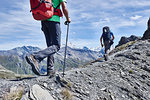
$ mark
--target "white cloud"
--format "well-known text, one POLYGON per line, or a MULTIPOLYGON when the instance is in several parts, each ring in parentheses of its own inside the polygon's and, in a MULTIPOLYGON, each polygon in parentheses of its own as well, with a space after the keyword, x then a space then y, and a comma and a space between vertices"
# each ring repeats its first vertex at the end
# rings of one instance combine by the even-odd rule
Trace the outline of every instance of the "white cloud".
POLYGON ((135 22, 131 21, 122 21, 124 22, 119 22, 121 23, 117 26, 121 27, 125 27, 134 26, 137 24, 135 22))
MULTIPOLYGON (((1 12, 0 15, 3 15, 2 18, 7 21, 1 21, 0 27, 1 33, 2 34, 11 34, 13 32, 20 31, 18 30, 22 31, 20 30, 27 31, 31 31, 32 34, 36 34, 35 33, 37 34, 38 30, 37 32, 37 28, 39 28, 39 23, 33 20, 30 12, 29 11, 28 2, 17 2, 15 6, 15 7, 19 9, 20 10, 8 10, 8 12, 1 12)), ((27 32, 26 34, 28 34, 27 32)))
POLYGON ((28 46, 33 46, 43 48, 47 47, 46 46, 45 41, 41 40, 40 40, 26 39, 22 41, 16 41, 18 40, 14 41, 8 42, 1 44, 0 45, 0 49, 3 50, 7 50, 12 49, 17 47, 28 46))
POLYGON ((28 45, 36 45, 40 44, 40 47, 43 47, 43 44, 42 46, 43 40, 45 45, 44 36, 41 31, 40 24, 40 22, 36 21, 32 18, 32 16, 30 12, 29 1, 24 1, 20 2, 13 2, 15 3, 12 8, 14 9, 9 9, 8 12, 3 12, 5 11, 0 12, 0 16, 2 17, 2 20, 0 20, 0 31, 1 29, 0 35, 1 39, 0 41, 3 41, 0 44, 0 48, 3 49, 5 49, 19 46, 28 45))
POLYGON ((77 47, 82 48, 85 46, 86 46, 90 48, 100 47, 100 45, 99 38, 98 38, 94 40, 92 39, 70 39, 70 42, 77 47))
MULTIPOLYGON (((69 9, 70 16, 72 20, 72 22, 70 25, 70 29, 69 34, 72 38, 68 41, 70 42, 74 45, 79 46, 88 46, 92 48, 94 46, 98 47, 97 46, 99 40, 98 38, 90 39, 78 39, 76 35, 79 35, 78 32, 89 33, 87 32, 93 33, 95 34, 92 35, 99 35, 94 33, 96 33, 101 33, 101 31, 102 27, 106 25, 111 27, 111 29, 115 31, 113 32, 118 32, 122 31, 119 29, 126 27, 126 28, 140 26, 146 26, 150 11, 148 7, 150 6, 150 1, 148 0, 106 0, 96 0, 88 1, 88 3, 84 0, 68 0, 67 4, 69 9)), ((1 18, 0 23, 0 39, 7 39, 6 35, 7 36, 19 39, 17 44, 16 42, 10 40, 9 42, 13 42, 14 46, 17 46, 27 44, 32 44, 36 45, 37 44, 41 41, 40 46, 43 47, 42 43, 45 43, 44 36, 42 33, 40 26, 40 22, 34 20, 30 12, 29 13, 30 9, 29 1, 24 0, 15 2, 15 0, 14 0, 15 4, 14 6, 14 3, 12 7, 16 9, 9 9, 7 13, 2 11, 0 13, 1 18)), ((64 44, 65 43, 66 27, 63 23, 65 21, 65 17, 61 19, 62 39, 62 44, 64 44)), ((1 47, 5 46, 1 43, 0 42, 0 47, 1 47)), ((142 29, 137 29, 137 33, 140 30, 144 30, 142 29)), ((6 45, 7 45, 7 41, 3 41, 6 45)), ((8 44, 9 47, 11 47, 11 44, 8 44)), ((123 34, 121 35, 125 35, 127 34, 123 34)))
POLYGON ((136 15, 129 18, 132 20, 137 20, 141 18, 143 16, 136 15))

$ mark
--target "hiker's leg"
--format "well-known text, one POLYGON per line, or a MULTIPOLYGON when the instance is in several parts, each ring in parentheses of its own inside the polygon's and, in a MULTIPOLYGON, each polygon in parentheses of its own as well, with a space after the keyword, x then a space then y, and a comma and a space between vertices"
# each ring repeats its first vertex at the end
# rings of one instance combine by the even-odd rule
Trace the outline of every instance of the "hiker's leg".
POLYGON ((105 48, 105 52, 104 59, 106 62, 108 59, 108 55, 107 55, 109 47, 109 43, 110 42, 106 41, 104 43, 105 48))
POLYGON ((47 26, 46 21, 42 21, 41 23, 42 27, 41 29, 43 32, 45 36, 47 47, 52 46, 52 36, 50 31, 49 30, 50 27, 47 26))
MULTIPOLYGON (((58 26, 57 24, 54 23, 56 22, 44 21, 41 23, 43 24, 42 28, 44 26, 46 30, 44 33, 46 38, 46 41, 48 45, 48 48, 45 49, 35 53, 33 55, 35 58, 41 61, 42 60, 45 58, 54 54, 58 51, 59 51, 60 47, 61 46, 56 43, 54 44, 50 41, 53 41, 50 39, 54 38, 50 36, 54 36, 52 35, 56 32, 59 32, 57 31, 56 30, 57 27, 55 26, 58 26), (50 38, 47 38, 48 37, 50 38)), ((60 24, 58 22, 59 26, 59 28, 60 28, 60 24)))
POLYGON ((55 45, 58 46, 59 49, 60 47, 61 33, 60 27, 60 23, 56 22, 53 22, 47 21, 46 25, 48 28, 50 40, 50 44, 49 42, 48 47, 55 45))
MULTIPOLYGON (((61 34, 60 27, 60 23, 54 22, 52 22, 54 27, 51 29, 49 27, 49 31, 52 31, 50 32, 51 34, 51 41, 52 39, 51 44, 54 45, 58 45, 59 49, 60 48, 61 34)), ((53 65, 54 67, 54 54, 50 56, 48 56, 47 63, 47 68, 48 70, 47 71, 51 72, 49 71, 54 70, 53 65)))
POLYGON ((49 73, 54 70, 54 55, 50 55, 52 56, 48 56, 47 59, 47 73, 49 73))
POLYGON ((53 45, 45 49, 35 53, 32 55, 36 58, 34 59, 38 59, 40 61, 47 57, 52 55, 56 53, 58 50, 59 52, 60 47, 57 45, 53 45))
POLYGON ((108 48, 110 51, 112 43, 111 42, 113 41, 109 41, 108 48))
MULTIPOLYGON (((53 33, 49 32, 50 31, 45 22, 43 22, 45 21, 41 22, 42 26, 42 30, 44 33, 46 41, 47 47, 52 46, 52 38, 53 38, 51 34, 53 33)), ((47 57, 47 73, 51 72, 50 71, 50 70, 54 70, 53 65, 54 67, 54 55, 51 55, 47 57)))
POLYGON ((58 45, 59 48, 61 44, 61 34, 60 23, 56 22, 53 22, 56 29, 52 31, 54 31, 52 34, 52 44, 54 45, 58 45))
MULTIPOLYGON (((47 47, 50 45, 51 45, 51 40, 52 42, 51 37, 52 36, 50 36, 48 28, 46 24, 46 21, 41 21, 41 29, 43 32, 45 36, 47 47)), ((35 59, 39 61, 37 62, 41 62, 44 58, 42 56, 41 58, 39 52, 43 52, 41 51, 38 52, 34 52, 32 55, 36 58, 35 59)))
POLYGON ((109 53, 108 52, 109 46, 109 41, 104 41, 105 50, 105 54, 109 53))
POLYGON ((107 54, 107 52, 108 48, 107 50, 105 46, 105 54, 107 54))

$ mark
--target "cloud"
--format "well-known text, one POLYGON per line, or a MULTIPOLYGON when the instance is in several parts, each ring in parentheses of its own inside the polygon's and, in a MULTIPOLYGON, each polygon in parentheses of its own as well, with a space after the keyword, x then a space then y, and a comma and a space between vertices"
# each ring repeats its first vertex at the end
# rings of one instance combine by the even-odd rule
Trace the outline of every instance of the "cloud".
POLYGON ((137 20, 143 16, 136 15, 129 18, 132 20, 137 20))
MULTIPOLYGON (((81 29, 85 29, 85 31, 88 35, 88 32, 94 33, 97 32, 97 34, 92 34, 99 36, 98 32, 99 33, 103 32, 102 31, 103 26, 110 26, 110 27, 115 34, 116 36, 115 45, 118 42, 121 36, 128 36, 132 34, 139 35, 141 35, 143 30, 144 30, 142 26, 144 26, 147 21, 147 19, 149 15, 149 10, 150 9, 146 8, 150 6, 150 1, 146 0, 143 0, 141 3, 141 0, 120 0, 122 1, 116 0, 107 0, 107 2, 104 0, 96 0, 88 1, 88 3, 84 4, 85 0, 79 0, 81 1, 76 0, 76 1, 71 1, 69 5, 73 5, 72 4, 76 5, 76 7, 70 6, 70 11, 73 11, 73 13, 71 13, 74 22, 75 21, 72 26, 73 28, 72 32, 76 31, 76 33, 78 33, 76 30, 80 31, 81 29), (88 31, 87 33, 86 29, 89 28, 92 30, 88 31), (82 23, 87 23, 86 26, 82 23), (82 6, 85 4, 87 6, 82 6), (77 6, 77 2, 78 2, 78 4, 77 6), (138 26, 138 29, 135 29, 137 28, 138 26), (141 32, 140 33, 140 34, 137 33, 141 32), (132 20, 135 19, 137 20, 132 20), (119 34, 119 37, 117 37, 118 36, 119 34), (132 19, 131 17, 132 15, 132 19)), ((95 47, 97 44, 99 40, 98 38, 96 39, 95 37, 95 41, 93 38, 94 41, 91 41, 95 47)), ((89 46, 87 43, 91 43, 87 40, 85 40, 82 42, 89 46)), ((74 42, 72 43, 79 44, 75 42, 77 41, 70 40, 74 42)), ((73 34, 76 35, 78 34, 73 34)), ((81 41, 83 40, 78 40, 81 41)))
POLYGON ((47 47, 46 46, 45 41, 41 40, 25 39, 22 41, 18 40, 9 42, 6 42, 2 44, 0 44, 0 49, 3 50, 7 50, 12 49, 17 47, 28 46, 33 46, 43 48, 47 47))
POLYGON ((122 27, 126 27, 135 26, 137 24, 135 22, 131 21, 121 21, 123 22, 119 22, 121 23, 117 26, 122 27))
MULTIPOLYGON (((129 19, 129 17, 133 16, 134 17, 131 18, 133 19, 137 18, 138 20, 139 16, 134 16, 134 15, 140 11, 141 7, 145 7, 150 6, 150 1, 146 0, 140 1, 142 0, 120 0, 122 1, 116 0, 107 0, 107 2, 104 0, 96 0, 88 1, 88 3, 86 3, 86 5, 84 0, 78 0, 74 1, 70 1, 69 4, 71 9, 69 10, 74 12, 70 14, 73 16, 73 21, 76 21, 72 23, 75 25, 73 26, 76 30, 76 27, 80 27, 80 29, 84 28, 86 26, 77 25, 80 23, 89 23, 87 24, 91 27, 92 25, 93 30, 99 30, 96 28, 99 28, 103 26, 108 25, 112 26, 116 28, 124 27, 128 27, 137 25, 140 22, 135 22, 129 19), (71 5, 75 5, 76 7, 71 6, 71 5), (83 6, 84 4, 87 6, 83 6), (134 10, 131 9, 134 8, 134 10), (124 15, 126 16, 123 16, 124 15)), ((144 16, 147 16, 148 14, 147 12, 147 15, 144 16)), ((142 16, 141 14, 140 16, 142 16)), ((142 17, 144 18, 146 17, 142 17)))
POLYGON ((30 12, 29 1, 25 1, 19 2, 13 2, 13 5, 10 6, 11 9, 8 9, 6 13, 6 11, 1 11, 0 14, 2 20, 0 20, 0 31, 1 29, 0 35, 1 39, 0 40, 0 45, 1 49, 6 48, 6 46, 9 48, 13 47, 12 45, 16 46, 20 46, 22 43, 22 46, 28 44, 33 44, 38 43, 39 40, 44 40, 43 38, 43 34, 40 33, 42 33, 40 29, 40 22, 38 21, 33 20, 32 16, 30 12), (4 43, 5 45, 3 45, 4 43))
POLYGON ((71 43, 77 47, 80 47, 81 48, 85 46, 93 48, 101 46, 100 45, 99 38, 94 40, 92 39, 70 39, 70 41, 74 41, 73 43, 71 42, 71 43))
POLYGON ((29 4, 27 1, 22 1, 24 2, 16 2, 14 7, 14 4, 12 8, 14 8, 7 11, 9 12, 0 12, 1 17, 2 15, 3 20, 2 20, 0 25, 1 33, 6 34, 11 34, 12 32, 21 31, 21 30, 29 32, 27 31, 31 31, 32 33, 33 34, 37 32, 37 28, 39 28, 40 24, 39 26, 39 22, 33 20, 31 13, 28 11, 30 11, 29 4))
MULTIPOLYGON (((72 44, 80 47, 81 46, 88 46, 94 48, 94 46, 100 46, 98 45, 99 39, 99 33, 101 33, 101 31, 102 27, 106 25, 110 27, 114 33, 118 33, 117 36, 121 31, 122 35, 127 35, 132 33, 132 32, 131 28, 136 29, 135 33, 141 32, 142 34, 141 30, 144 31, 144 27, 145 27, 149 16, 150 10, 149 11, 150 1, 148 0, 106 0, 94 0, 86 2, 85 0, 68 0, 67 7, 68 5, 70 16, 72 20, 72 21, 70 25, 69 35, 70 39, 69 40, 72 44), (122 29, 124 29, 123 31, 122 33, 122 29), (125 31, 126 33, 123 32, 125 31)), ((40 47, 44 47, 45 43, 44 36, 41 30, 41 26, 39 21, 35 21, 32 17, 31 13, 29 12, 30 10, 30 6, 29 1, 25 0, 22 1, 18 0, 13 0, 13 4, 8 7, 5 6, 7 5, 2 5, 3 10, 0 13, 1 18, 0 21, 0 48, 7 47, 3 44, 8 45, 7 49, 12 47, 11 42, 14 46, 27 45, 25 44, 34 45, 38 45, 38 43, 40 47), (7 9, 7 13, 5 10, 3 9, 7 9)), ((64 16, 61 20, 62 40, 62 44, 66 43, 65 42, 66 32, 67 27, 64 24, 65 18, 64 16)), ((117 39, 116 42, 118 41, 117 39)))

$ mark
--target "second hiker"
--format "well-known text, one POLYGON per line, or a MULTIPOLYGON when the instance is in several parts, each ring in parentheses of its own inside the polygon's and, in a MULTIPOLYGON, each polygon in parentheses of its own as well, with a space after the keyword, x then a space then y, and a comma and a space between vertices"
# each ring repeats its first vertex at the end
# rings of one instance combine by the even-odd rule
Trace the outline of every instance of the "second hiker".
MULTIPOLYGON (((47 45, 47 48, 38 52, 36 52, 28 56, 26 56, 26 59, 28 63, 32 66, 32 69, 35 74, 40 75, 40 71, 39 64, 44 58, 47 58, 47 76, 51 76, 50 77, 54 76, 55 73, 54 68, 54 54, 59 51, 61 42, 60 39, 61 41, 61 36, 60 21, 60 17, 57 15, 53 15, 52 18, 45 20, 41 21, 42 28, 41 28, 44 33, 47 45)), ((58 9, 60 9, 60 4, 62 7, 62 9, 68 23, 72 22, 71 21, 71 19, 69 17, 68 10, 66 4, 66 0, 52 0, 53 2, 54 9, 55 8, 59 5, 58 9)))
MULTIPOLYGON (((105 54, 109 53, 108 52, 108 51, 113 43, 114 37, 113 33, 111 32, 108 26, 104 26, 106 27, 103 27, 103 31, 102 35, 100 39, 101 46, 103 47, 104 45, 105 49, 105 54), (103 39, 103 43, 102 41, 103 39)), ((107 60, 106 57, 105 60, 107 60)), ((104 56, 105 56, 105 55, 104 54, 104 56)))

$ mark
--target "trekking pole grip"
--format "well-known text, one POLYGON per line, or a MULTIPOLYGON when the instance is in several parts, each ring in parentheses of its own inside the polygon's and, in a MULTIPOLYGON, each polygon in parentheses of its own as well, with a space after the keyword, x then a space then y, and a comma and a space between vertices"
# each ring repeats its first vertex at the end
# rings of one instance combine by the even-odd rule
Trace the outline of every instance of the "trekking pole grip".
POLYGON ((69 25, 69 22, 67 21, 66 20, 64 24, 66 25, 69 25))

